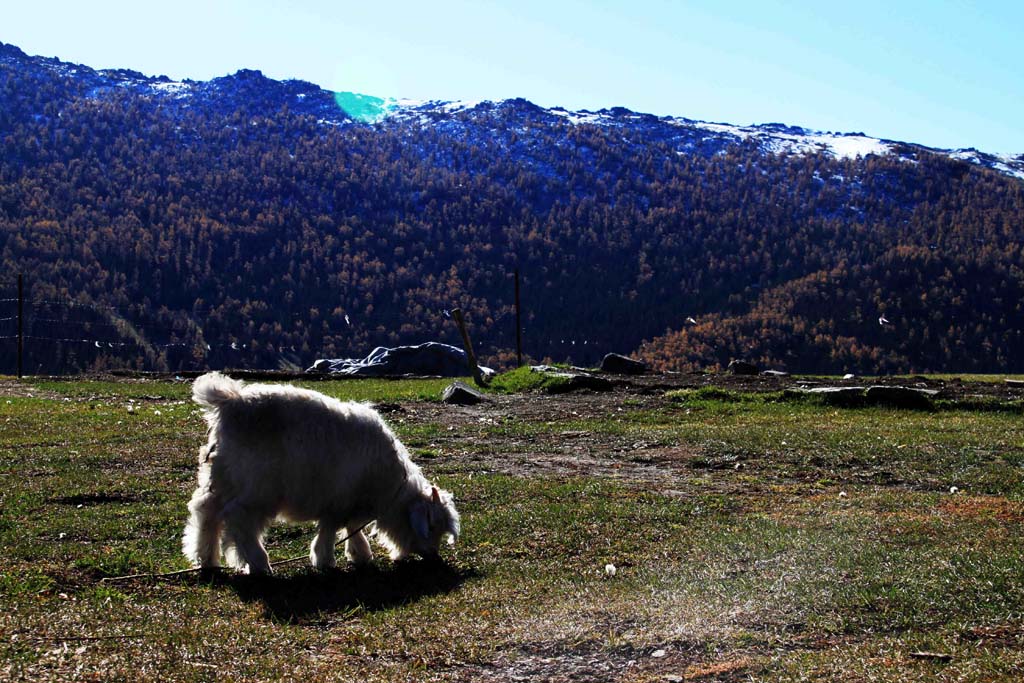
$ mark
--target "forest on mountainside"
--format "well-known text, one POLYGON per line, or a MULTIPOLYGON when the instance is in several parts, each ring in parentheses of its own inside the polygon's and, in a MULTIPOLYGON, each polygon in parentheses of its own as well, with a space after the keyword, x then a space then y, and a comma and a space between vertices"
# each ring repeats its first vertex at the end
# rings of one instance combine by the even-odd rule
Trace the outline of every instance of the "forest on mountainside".
POLYGON ((525 351, 531 358, 593 364, 607 351, 639 352, 660 369, 719 367, 740 356, 787 370, 820 372, 1023 371, 1024 182, 912 147, 896 155, 837 160, 827 153, 769 155, 752 143, 734 144, 712 153, 681 153, 671 145, 618 127, 540 121, 514 102, 426 122, 333 125, 270 101, 245 111, 201 104, 173 106, 122 88, 91 92, 73 79, 0 64, 0 338, 0 371, 13 369, 13 303, 16 274, 26 274, 31 371, 59 372, 116 367, 181 370, 211 367, 303 367, 320 357, 363 356, 378 344, 459 341, 446 311, 462 307, 485 362, 501 366, 514 359, 513 270, 522 273, 525 351))
POLYGON ((714 314, 645 344, 637 353, 659 370, 690 370, 708 367, 724 368, 732 358, 742 358, 768 369, 798 368, 807 373, 836 373, 841 370, 861 374, 969 370, 981 372, 1020 367, 1018 357, 1024 342, 1024 319, 1019 308, 1024 297, 1024 271, 986 256, 977 261, 952 256, 944 257, 922 247, 897 247, 874 263, 851 266, 844 265, 790 282, 762 295, 748 313, 731 316, 714 314))

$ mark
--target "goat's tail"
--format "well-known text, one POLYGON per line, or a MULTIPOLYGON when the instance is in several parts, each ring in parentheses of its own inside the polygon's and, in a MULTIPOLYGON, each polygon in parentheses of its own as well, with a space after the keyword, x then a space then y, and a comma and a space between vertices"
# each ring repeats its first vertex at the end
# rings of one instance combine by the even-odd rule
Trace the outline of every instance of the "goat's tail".
POLYGON ((239 398, 244 385, 242 381, 230 378, 218 372, 211 372, 197 378, 193 384, 192 397, 195 402, 210 409, 216 409, 226 402, 239 398))

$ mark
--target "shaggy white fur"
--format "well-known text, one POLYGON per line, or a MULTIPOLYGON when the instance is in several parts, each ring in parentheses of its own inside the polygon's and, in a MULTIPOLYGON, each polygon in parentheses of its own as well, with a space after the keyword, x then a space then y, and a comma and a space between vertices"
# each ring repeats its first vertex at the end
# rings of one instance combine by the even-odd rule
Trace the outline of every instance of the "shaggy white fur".
MULTIPOLYGON (((291 521, 318 521, 317 533, 310 550, 311 563, 317 568, 335 567, 334 547, 339 530, 354 530, 375 520, 378 539, 396 560, 412 554, 436 558, 443 537, 453 544, 460 531, 460 519, 450 494, 432 486, 376 411, 363 404, 342 402, 314 391, 289 386, 247 384, 213 371, 194 380, 193 399, 204 408, 204 415, 209 427, 209 440, 199 451, 198 485, 188 505, 191 515, 183 534, 182 551, 196 567, 219 567, 222 545, 227 564, 250 573, 271 573, 271 566, 261 538, 273 517, 291 521)), ((361 530, 346 541, 346 556, 355 563, 364 563, 373 558, 367 536, 361 530)))

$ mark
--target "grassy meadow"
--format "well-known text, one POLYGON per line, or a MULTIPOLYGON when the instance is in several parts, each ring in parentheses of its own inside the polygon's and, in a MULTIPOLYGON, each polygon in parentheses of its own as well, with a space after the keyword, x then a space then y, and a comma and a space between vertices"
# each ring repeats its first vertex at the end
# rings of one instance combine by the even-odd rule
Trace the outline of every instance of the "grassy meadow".
MULTIPOLYGON (((514 383, 474 408, 446 406, 436 401, 448 380, 358 380, 312 383, 308 386, 341 398, 376 402, 430 478, 454 493, 464 532, 443 566, 376 559, 370 568, 315 572, 302 562, 283 566, 268 580, 226 573, 110 581, 111 577, 186 569, 179 542, 205 428, 186 381, 0 380, 0 680, 51 681, 505 681, 1024 681, 1024 411, 1018 398, 939 402, 935 410, 843 409, 773 393, 691 389, 548 395, 514 383)), ((274 525, 266 542, 272 561, 307 553, 311 526, 274 525)))

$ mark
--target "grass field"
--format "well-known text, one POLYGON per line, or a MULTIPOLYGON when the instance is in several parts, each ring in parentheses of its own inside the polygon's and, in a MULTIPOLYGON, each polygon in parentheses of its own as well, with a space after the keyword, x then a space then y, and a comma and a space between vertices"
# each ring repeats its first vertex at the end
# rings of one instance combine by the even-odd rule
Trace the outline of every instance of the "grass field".
MULTIPOLYGON (((0 681, 408 681, 412 680, 693 681, 1024 681, 1024 415, 1018 395, 938 403, 938 410, 840 409, 779 394, 716 389, 621 387, 612 392, 552 395, 508 387, 478 407, 450 407, 436 401, 447 380, 317 382, 311 387, 340 397, 377 402, 429 477, 455 493, 464 534, 442 567, 376 560, 369 569, 316 573, 302 563, 284 566, 269 580, 229 574, 108 582, 103 578, 187 568, 179 543, 205 427, 183 381, 57 381, 0 379, 0 681)), ((272 560, 306 554, 312 528, 275 525, 267 540, 272 560)))

